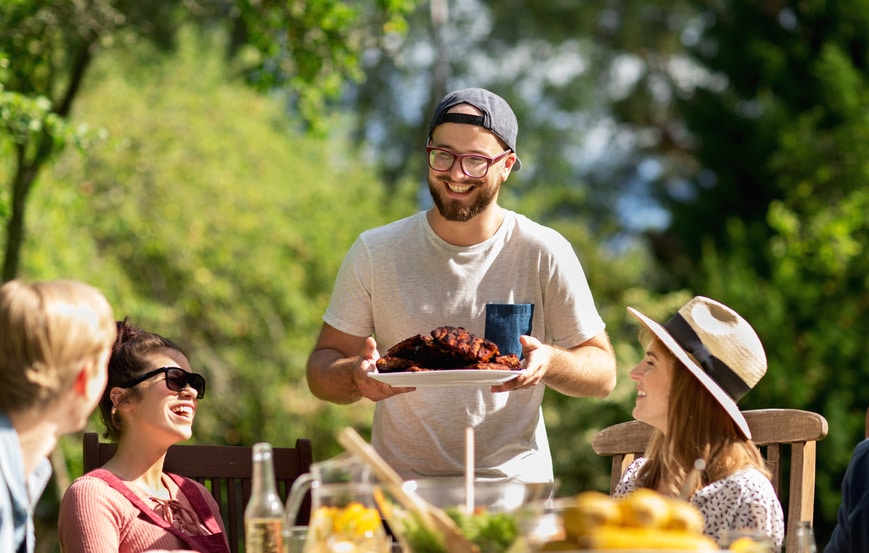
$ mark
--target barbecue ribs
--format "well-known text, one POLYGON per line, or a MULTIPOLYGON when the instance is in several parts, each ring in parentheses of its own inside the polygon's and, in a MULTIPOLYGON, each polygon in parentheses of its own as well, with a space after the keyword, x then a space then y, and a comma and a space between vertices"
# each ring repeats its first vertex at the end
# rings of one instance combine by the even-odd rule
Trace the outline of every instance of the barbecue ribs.
POLYGON ((405 339, 391 347, 384 356, 377 360, 376 365, 379 372, 390 372, 467 369, 490 370, 521 370, 521 362, 516 354, 501 355, 497 345, 491 341, 474 335, 461 327, 441 326, 431 331, 430 336, 419 334, 405 339))

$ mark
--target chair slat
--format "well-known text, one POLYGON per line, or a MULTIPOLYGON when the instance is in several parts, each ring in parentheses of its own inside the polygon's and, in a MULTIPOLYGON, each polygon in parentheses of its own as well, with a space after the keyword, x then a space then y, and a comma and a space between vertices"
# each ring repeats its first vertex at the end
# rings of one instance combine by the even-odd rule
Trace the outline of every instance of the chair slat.
POLYGON ((781 477, 782 471, 782 449, 780 445, 776 444, 767 444, 765 448, 766 452, 765 456, 767 464, 771 474, 770 476, 770 480, 778 496, 781 497, 782 483, 781 477))
POLYGON ((243 510, 246 503, 239 496, 239 491, 232 481, 226 484, 225 489, 227 496, 227 502, 226 507, 228 516, 227 517, 226 529, 232 541, 238 543, 243 542, 243 510), (238 522, 241 521, 241 526, 238 522), (241 537, 238 536, 241 532, 241 537))

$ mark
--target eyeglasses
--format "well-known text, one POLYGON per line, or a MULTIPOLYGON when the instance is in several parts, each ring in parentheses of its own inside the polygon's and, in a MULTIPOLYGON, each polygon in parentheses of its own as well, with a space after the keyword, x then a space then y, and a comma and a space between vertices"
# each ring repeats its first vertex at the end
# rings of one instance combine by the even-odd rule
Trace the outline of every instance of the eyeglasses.
POLYGON ((183 392, 188 385, 197 392, 197 398, 201 399, 205 397, 206 380, 202 375, 188 372, 178 367, 163 367, 146 373, 134 378, 119 386, 122 388, 131 388, 160 373, 165 373, 165 382, 168 389, 177 392, 183 392))
POLYGON ((428 157, 428 164, 434 170, 440 172, 446 172, 451 170, 456 160, 460 160, 460 166, 463 173, 470 178, 482 178, 486 176, 490 167, 511 152, 509 149, 495 157, 490 157, 477 154, 457 154, 444 149, 433 147, 427 147, 428 157))

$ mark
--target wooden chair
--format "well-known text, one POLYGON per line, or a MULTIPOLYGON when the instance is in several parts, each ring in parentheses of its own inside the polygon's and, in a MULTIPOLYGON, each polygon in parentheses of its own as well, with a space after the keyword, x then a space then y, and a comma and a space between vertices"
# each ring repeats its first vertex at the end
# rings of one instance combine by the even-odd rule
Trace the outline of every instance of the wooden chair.
MULTIPOLYGON (((786 518, 786 552, 796 552, 796 528, 799 521, 812 521, 815 486, 816 454, 816 443, 828 434, 827 420, 818 413, 791 409, 760 409, 743 412, 751 430, 754 442, 763 452, 772 475, 771 482, 783 506, 786 518), (786 489, 782 487, 786 449, 789 449, 789 483, 786 489)), ((623 471, 634 458, 642 455, 654 429, 645 423, 635 420, 617 424, 601 430, 592 438, 592 446, 597 455, 612 456, 610 494, 614 491, 623 471)))
MULTIPOLYGON (((251 493, 252 463, 252 447, 243 446, 193 445, 173 445, 167 452, 163 470, 191 478, 206 486, 220 507, 232 553, 241 552, 244 539, 243 512, 251 493)), ((275 476, 279 494, 285 503, 293 482, 300 475, 309 471, 313 458, 311 442, 307 439, 297 439, 294 447, 273 447, 275 476)), ((116 443, 100 442, 96 433, 84 433, 83 448, 83 458, 84 472, 99 468, 115 454, 116 443)), ((306 499, 299 513, 298 520, 306 524, 310 514, 310 499, 306 499)))

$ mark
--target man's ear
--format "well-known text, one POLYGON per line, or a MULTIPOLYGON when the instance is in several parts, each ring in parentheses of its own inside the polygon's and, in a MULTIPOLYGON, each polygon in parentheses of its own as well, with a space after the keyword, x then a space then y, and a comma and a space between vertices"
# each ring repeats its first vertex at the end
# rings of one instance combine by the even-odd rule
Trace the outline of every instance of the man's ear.
POLYGON ((90 379, 89 372, 90 368, 87 363, 83 363, 79 368, 73 383, 73 389, 77 394, 86 395, 90 379))
MULTIPOLYGON (((106 379, 101 379, 101 375, 96 372, 100 370, 96 365, 101 359, 90 359, 80 364, 72 386, 73 392, 89 400, 92 398, 98 398, 102 396, 106 383, 106 379)), ((105 367, 101 370, 108 370, 105 367)))
POLYGON ((517 159, 515 153, 511 153, 506 159, 502 169, 502 182, 506 181, 510 174, 513 166, 517 159))

